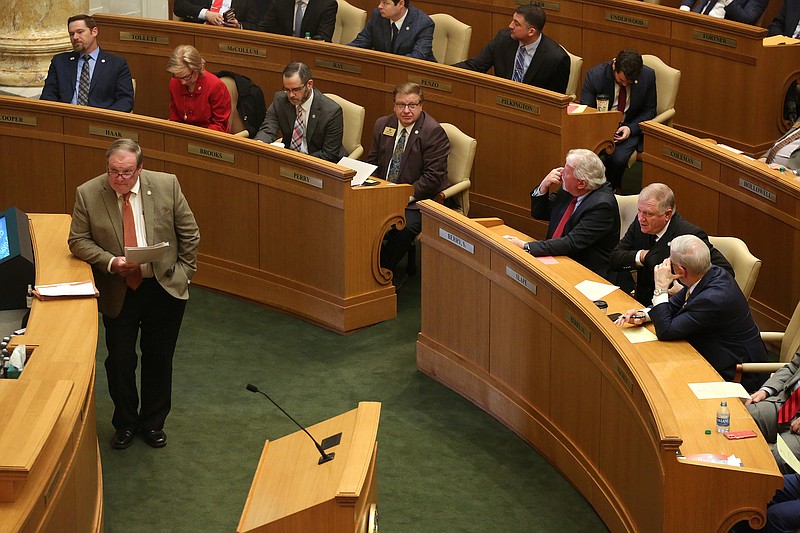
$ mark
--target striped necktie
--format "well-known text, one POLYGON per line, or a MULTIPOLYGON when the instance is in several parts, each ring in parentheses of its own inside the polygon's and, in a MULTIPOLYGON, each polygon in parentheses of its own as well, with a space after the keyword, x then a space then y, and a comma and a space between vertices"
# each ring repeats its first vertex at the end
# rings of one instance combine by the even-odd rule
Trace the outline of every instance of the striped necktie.
POLYGON ((88 106, 88 98, 90 86, 90 70, 89 61, 92 57, 88 55, 84 55, 83 58, 84 62, 81 71, 78 94, 76 101, 77 105, 88 106))
POLYGON ((290 145, 290 149, 298 152, 302 151, 302 145, 305 129, 303 122, 303 110, 302 106, 297 106, 297 117, 293 128, 291 141, 290 145))
POLYGON ((387 177, 389 182, 397 183, 399 179, 399 170, 402 157, 405 148, 407 132, 404 127, 401 132, 394 150, 390 163, 387 177))
POLYGON ((526 53, 526 49, 524 46, 520 46, 517 51, 512 78, 512 81, 521 82, 523 81, 524 74, 524 64, 526 53))
POLYGON ((800 138, 800 127, 796 127, 788 132, 785 136, 771 147, 766 156, 766 163, 773 163, 776 156, 779 151, 799 138, 800 138))

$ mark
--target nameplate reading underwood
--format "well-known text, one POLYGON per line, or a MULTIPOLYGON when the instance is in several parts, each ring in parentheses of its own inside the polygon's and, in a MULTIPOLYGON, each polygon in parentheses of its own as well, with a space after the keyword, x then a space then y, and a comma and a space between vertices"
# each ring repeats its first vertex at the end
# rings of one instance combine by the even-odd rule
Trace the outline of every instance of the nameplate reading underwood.
POLYGON ((618 13, 610 12, 606 12, 604 18, 609 21, 624 24, 630 25, 642 28, 649 28, 649 22, 648 20, 618 13))

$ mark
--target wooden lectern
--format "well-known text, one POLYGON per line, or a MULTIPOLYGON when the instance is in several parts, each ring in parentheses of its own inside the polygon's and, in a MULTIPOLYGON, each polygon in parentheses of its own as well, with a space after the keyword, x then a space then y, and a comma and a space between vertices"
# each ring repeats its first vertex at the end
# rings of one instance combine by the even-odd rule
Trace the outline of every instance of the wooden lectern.
POLYGON ((238 532, 285 533, 367 533, 374 530, 377 496, 376 464, 377 446, 376 440, 381 406, 380 402, 360 402, 358 408, 310 427, 308 431, 327 452, 336 454, 332 460, 319 464, 320 454, 306 434, 300 431, 265 444, 237 530, 238 532), (340 433, 340 443, 327 448, 325 440, 340 433))

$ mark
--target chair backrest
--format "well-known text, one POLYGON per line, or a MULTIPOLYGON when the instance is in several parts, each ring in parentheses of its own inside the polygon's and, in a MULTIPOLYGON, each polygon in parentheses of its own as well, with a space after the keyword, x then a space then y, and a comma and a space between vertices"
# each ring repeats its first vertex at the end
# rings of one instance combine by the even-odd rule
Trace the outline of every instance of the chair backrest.
POLYGON ((795 309, 788 325, 786 329, 781 343, 780 356, 780 361, 786 363, 790 362, 793 358, 795 354, 800 348, 800 301, 795 309))
POLYGON ((733 237, 727 237, 709 236, 709 240, 713 246, 720 251, 734 268, 735 278, 744 295, 748 300, 758 277, 761 266, 761 260, 751 254, 746 244, 740 239, 733 237))
POLYGON ((344 131, 342 143, 350 158, 357 159, 362 155, 364 150, 361 144, 361 140, 365 115, 365 108, 349 101, 335 94, 325 93, 325 95, 335 101, 342 108, 344 121, 344 131))
POLYGON ((450 65, 467 59, 471 40, 472 31, 472 27, 461 22, 448 14, 441 13, 430 15, 435 25, 432 45, 433 53, 437 61, 442 64, 450 65))
POLYGON ((344 0, 337 0, 338 8, 336 16, 335 29, 332 38, 332 43, 345 44, 350 43, 360 32, 364 28, 367 17, 367 12, 350 4, 344 0))
POLYGON ((568 83, 565 94, 572 97, 573 100, 577 100, 577 96, 578 84, 580 77, 583 62, 582 58, 571 53, 562 46, 564 50, 568 55, 570 59, 570 73, 568 83))
POLYGON ((633 222, 637 215, 638 209, 637 205, 638 199, 638 195, 615 195, 618 205, 620 217, 620 240, 623 238, 631 223, 633 222))
POLYGON ((642 56, 643 63, 651 68, 655 71, 657 94, 657 115, 653 120, 657 122, 671 126, 675 111, 674 107, 679 87, 681 72, 669 66, 656 56, 646 54, 642 56))
POLYGON ((242 131, 247 132, 247 129, 237 109, 238 99, 239 98, 238 91, 234 78, 228 76, 224 76, 219 78, 225 85, 229 91, 231 103, 231 113, 229 119, 229 132, 241 136, 242 131))
MULTIPOLYGON (((448 158, 448 180, 452 186, 470 179, 477 146, 477 141, 473 138, 465 134, 458 128, 452 124, 448 123, 440 123, 448 137, 451 145, 451 149, 448 158)), ((466 216, 468 215, 469 205, 468 186, 466 189, 454 197, 457 205, 451 206, 457 211, 466 216)))

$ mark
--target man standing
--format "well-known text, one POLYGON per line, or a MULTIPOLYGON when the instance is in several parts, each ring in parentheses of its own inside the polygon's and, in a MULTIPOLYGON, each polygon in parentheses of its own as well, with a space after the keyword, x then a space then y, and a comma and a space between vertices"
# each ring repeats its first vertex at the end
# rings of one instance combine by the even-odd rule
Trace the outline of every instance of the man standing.
POLYGON ((68 243, 73 255, 91 264, 100 294, 99 308, 103 318, 108 356, 105 362, 109 391, 115 406, 112 422, 116 430, 111 441, 113 449, 129 448, 138 430, 146 443, 155 448, 165 447, 167 441, 163 426, 171 407, 172 360, 188 295, 188 285, 196 269, 196 258, 200 235, 194 216, 183 195, 175 175, 143 170, 141 147, 130 139, 120 139, 113 142, 106 153, 107 172, 78 187, 68 243), (125 247, 153 245, 163 242, 170 244, 162 259, 141 265, 125 261, 125 247), (137 353, 136 337, 140 336, 141 362, 141 403, 136 384, 137 353))
POLYGON ((755 25, 769 4, 769 0, 683 0, 680 9, 684 11, 691 11, 746 24, 755 25))
POLYGON ((560 93, 565 93, 570 75, 570 60, 568 55, 560 45, 542 33, 546 20, 545 10, 536 4, 525 4, 517 7, 508 28, 499 31, 477 56, 458 63, 453 66, 484 73, 493 68, 494 75, 560 93))
POLYGON ((608 96, 610 110, 618 110, 623 114, 623 118, 614 134, 615 149, 613 153, 605 155, 606 176, 615 190, 621 188, 622 178, 630 158, 635 150, 643 151, 643 136, 639 123, 656 117, 657 99, 655 72, 651 68, 643 65, 642 57, 637 50, 626 49, 619 52, 614 60, 600 64, 590 69, 585 76, 581 92, 580 103, 597 108, 597 98, 601 93, 608 96))
POLYGON ((275 93, 273 101, 259 130, 255 137, 257 141, 272 143, 282 135, 283 143, 286 148, 311 155, 332 162, 337 162, 347 154, 342 144, 344 126, 342 108, 315 88, 310 68, 303 63, 292 62, 283 69, 283 90, 275 93))
POLYGON ((597 155, 586 149, 575 149, 568 152, 564 166, 553 169, 531 193, 531 213, 535 219, 550 221, 546 240, 526 242, 511 236, 505 237, 534 256, 568 256, 608 280, 609 255, 619 239, 620 223, 618 206, 614 194, 605 178, 603 164, 597 155), (549 188, 555 185, 561 185, 556 193, 550 195, 549 188))
POLYGON ((81 14, 68 18, 68 29, 73 51, 59 54, 53 57, 40 99, 108 109, 131 113, 134 103, 134 94, 130 70, 125 59, 103 51, 97 43, 98 28, 92 16, 81 14))
POLYGON ((436 61, 432 51, 434 23, 430 17, 419 9, 410 5, 410 0, 380 0, 378 7, 374 9, 369 20, 364 28, 348 46, 370 49, 431 61, 436 61))
POLYGON ((305 37, 307 33, 311 39, 331 42, 335 28, 338 3, 334 0, 272 0, 265 16, 258 26, 259 31, 288 36, 305 37))
POLYGON ((366 162, 377 165, 375 175, 390 182, 412 184, 415 191, 405 211, 406 225, 403 229, 391 228, 386 236, 386 241, 381 250, 380 266, 394 271, 393 281, 397 287, 402 283, 403 276, 396 271, 396 266, 407 252, 416 237, 421 231, 421 216, 416 201, 432 198, 448 186, 447 171, 447 162, 450 149, 450 142, 444 130, 435 119, 423 111, 423 90, 418 84, 406 81, 393 89, 394 114, 379 118, 375 124, 372 143, 366 162))
POLYGON ((175 0, 173 12, 185 22, 204 23, 208 25, 251 30, 256 30, 259 22, 267 11, 267 3, 260 0, 175 0))

